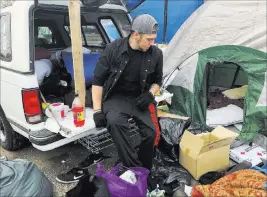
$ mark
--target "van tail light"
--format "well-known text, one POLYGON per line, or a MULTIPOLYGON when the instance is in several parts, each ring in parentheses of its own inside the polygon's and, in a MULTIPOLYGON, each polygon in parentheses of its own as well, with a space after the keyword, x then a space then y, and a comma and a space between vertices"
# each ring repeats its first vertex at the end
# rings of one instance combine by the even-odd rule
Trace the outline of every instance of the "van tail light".
POLYGON ((42 120, 42 114, 40 101, 39 96, 39 90, 37 89, 31 89, 29 90, 22 90, 22 98, 24 110, 24 112, 26 120, 29 124, 33 124, 40 123, 42 120))

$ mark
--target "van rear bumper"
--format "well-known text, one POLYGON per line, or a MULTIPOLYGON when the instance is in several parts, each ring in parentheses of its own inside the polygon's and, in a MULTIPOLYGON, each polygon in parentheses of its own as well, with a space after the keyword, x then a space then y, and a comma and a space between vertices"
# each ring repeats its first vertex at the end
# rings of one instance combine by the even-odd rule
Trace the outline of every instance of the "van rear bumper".
POLYGON ((42 129, 44 130, 34 131, 30 131, 29 134, 29 141, 34 144, 41 146, 45 145, 50 144, 59 140, 63 139, 64 137, 63 138, 60 134, 54 133, 46 129, 42 129))
MULTIPOLYGON (((94 128, 94 129, 89 130, 74 136, 70 138, 65 138, 61 136, 61 139, 57 139, 57 140, 51 143, 40 145, 40 143, 38 144, 36 144, 32 142, 32 145, 36 148, 41 151, 47 151, 52 150, 59 147, 67 144, 77 140, 99 132, 103 132, 104 131, 100 131, 94 128)), ((55 135, 59 135, 61 134, 57 134, 55 135)), ((56 139, 56 136, 55 138, 52 139, 56 139)))
POLYGON ((54 133, 46 129, 37 130, 33 130, 27 129, 23 127, 15 122, 9 119, 10 122, 14 130, 25 137, 29 139, 33 146, 39 150, 43 151, 47 151, 55 149, 59 147, 67 144, 85 137, 90 136, 88 135, 98 134, 102 132, 107 129, 100 130, 95 128, 94 128, 74 136, 70 138, 66 138, 57 133, 54 133))
POLYGON ((57 141, 64 138, 59 134, 55 133, 54 133, 46 129, 43 128, 45 127, 38 128, 40 129, 27 128, 10 119, 8 119, 13 129, 20 134, 29 139, 30 142, 39 145, 46 145, 57 141))

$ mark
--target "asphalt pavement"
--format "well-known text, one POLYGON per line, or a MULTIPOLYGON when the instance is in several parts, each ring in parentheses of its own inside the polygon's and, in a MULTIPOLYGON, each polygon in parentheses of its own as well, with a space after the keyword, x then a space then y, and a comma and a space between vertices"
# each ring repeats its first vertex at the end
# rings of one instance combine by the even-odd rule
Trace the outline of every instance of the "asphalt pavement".
MULTIPOLYGON (((80 144, 78 143, 72 143, 56 149, 50 151, 44 152, 38 150, 31 145, 20 150, 13 152, 8 151, 0 147, 1 156, 7 156, 9 160, 16 159, 25 159, 34 162, 53 184, 54 188, 54 197, 64 197, 66 192, 72 188, 78 183, 66 184, 61 184, 56 181, 56 175, 69 170, 83 160, 89 155, 89 151, 80 144)), ((113 146, 103 151, 104 155, 112 157, 104 161, 105 167, 109 168, 116 162, 118 158, 114 146, 113 146)), ((96 165, 90 167, 89 171, 94 174, 96 165)))

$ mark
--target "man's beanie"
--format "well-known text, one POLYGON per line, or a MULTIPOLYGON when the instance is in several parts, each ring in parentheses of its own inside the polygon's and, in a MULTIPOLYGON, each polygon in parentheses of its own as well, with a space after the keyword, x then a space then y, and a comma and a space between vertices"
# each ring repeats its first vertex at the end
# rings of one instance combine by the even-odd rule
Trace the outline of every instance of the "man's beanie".
POLYGON ((133 20, 131 25, 128 25, 123 28, 126 31, 132 31, 137 32, 143 34, 154 34, 158 32, 158 24, 156 20, 151 15, 147 14, 143 14, 138 16, 133 20))

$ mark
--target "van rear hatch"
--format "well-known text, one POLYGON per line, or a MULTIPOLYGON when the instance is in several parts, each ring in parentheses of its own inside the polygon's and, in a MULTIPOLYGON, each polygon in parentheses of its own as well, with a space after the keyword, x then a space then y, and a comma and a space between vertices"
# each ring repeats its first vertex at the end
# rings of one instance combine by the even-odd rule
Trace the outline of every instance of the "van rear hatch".
MULTIPOLYGON (((81 7, 85 7, 91 9, 104 9, 109 8, 113 9, 117 7, 119 9, 120 9, 119 6, 125 8, 125 10, 129 13, 135 9, 142 4, 145 0, 80 0, 81 4, 81 7)), ((35 0, 37 1, 39 5, 51 5, 68 6, 68 0, 62 1, 64 0, 53 0, 49 1, 45 0, 35 0)))

